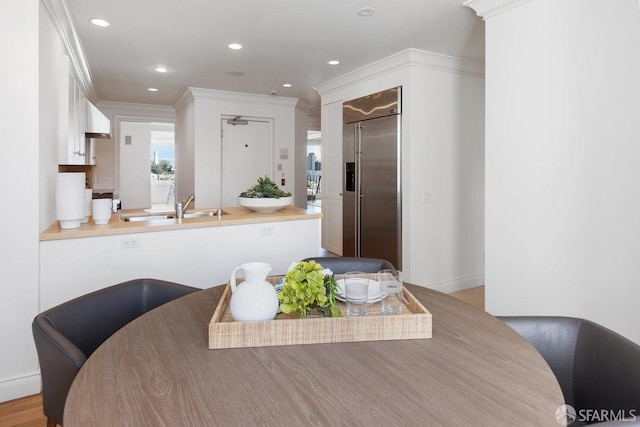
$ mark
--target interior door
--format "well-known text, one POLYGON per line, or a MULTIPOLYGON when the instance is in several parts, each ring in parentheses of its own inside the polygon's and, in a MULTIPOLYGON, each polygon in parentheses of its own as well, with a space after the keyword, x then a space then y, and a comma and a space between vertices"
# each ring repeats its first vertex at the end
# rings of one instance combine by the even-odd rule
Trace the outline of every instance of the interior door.
POLYGON ((222 186, 221 190, 222 198, 222 207, 237 206, 237 198, 241 193, 257 183, 257 178, 267 176, 272 178, 273 152, 272 123, 267 120, 247 120, 248 124, 229 124, 226 118, 222 120, 222 186))

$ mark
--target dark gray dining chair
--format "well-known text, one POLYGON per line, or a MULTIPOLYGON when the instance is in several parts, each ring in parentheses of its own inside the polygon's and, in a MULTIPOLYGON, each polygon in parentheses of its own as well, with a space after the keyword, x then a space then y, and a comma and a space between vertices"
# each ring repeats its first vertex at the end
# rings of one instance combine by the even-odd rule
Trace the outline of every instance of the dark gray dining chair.
POLYGON ((373 258, 349 257, 311 257, 303 260, 304 261, 308 261, 313 260, 321 264, 324 268, 328 268, 335 274, 343 274, 350 271, 361 271, 367 273, 376 273, 380 270, 385 269, 394 269, 395 267, 388 261, 383 259, 373 258))
MULTIPOLYGON (((602 411, 619 416, 636 417, 638 424, 625 421, 625 425, 640 425, 640 346, 613 331, 588 320, 566 317, 528 316, 498 317, 531 343, 547 362, 557 379, 564 395, 565 403, 572 406, 578 415, 589 413, 585 411, 602 411)), ((578 418, 571 426, 583 425, 578 418)))
POLYGON ((43 412, 47 419, 47 426, 63 425, 64 405, 73 380, 89 356, 106 340, 125 325, 148 311, 175 299, 199 290, 199 289, 165 281, 145 278, 133 280, 105 288, 85 295, 69 301, 38 314, 32 324, 32 328, 40 366, 42 381, 43 412))

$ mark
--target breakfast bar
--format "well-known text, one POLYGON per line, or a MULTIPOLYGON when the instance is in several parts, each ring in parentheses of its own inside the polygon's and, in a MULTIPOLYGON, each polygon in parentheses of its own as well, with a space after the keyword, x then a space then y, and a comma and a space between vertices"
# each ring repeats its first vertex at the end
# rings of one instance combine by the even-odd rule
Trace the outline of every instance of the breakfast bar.
MULTIPOLYGON (((107 225, 96 225, 91 221, 77 229, 63 230, 56 223, 40 234, 40 306, 43 310, 95 290, 136 277, 150 277, 202 288, 206 288, 228 280, 230 269, 244 262, 255 260, 268 262, 273 268, 272 274, 283 274, 292 260, 318 255, 320 244, 320 213, 290 206, 276 212, 256 213, 244 207, 222 207, 223 214, 203 217, 129 222, 120 221, 122 216, 151 214, 144 211, 123 211, 113 216, 107 225)), ((196 209, 200 212, 207 209, 196 209)))
POLYGON ((213 215, 193 218, 182 218, 154 219, 147 221, 126 222, 121 219, 132 216, 142 217, 146 215, 153 218, 160 216, 159 214, 174 214, 174 211, 151 212, 143 210, 126 210, 113 214, 108 224, 104 225, 97 225, 92 220, 76 229, 61 229, 57 221, 40 234, 40 241, 56 240, 150 232, 168 231, 250 224, 279 222, 321 218, 321 213, 290 206, 275 212, 263 213, 257 213, 239 206, 221 208, 222 214, 219 218, 216 214, 218 209, 197 209, 197 212, 213 212, 213 215))

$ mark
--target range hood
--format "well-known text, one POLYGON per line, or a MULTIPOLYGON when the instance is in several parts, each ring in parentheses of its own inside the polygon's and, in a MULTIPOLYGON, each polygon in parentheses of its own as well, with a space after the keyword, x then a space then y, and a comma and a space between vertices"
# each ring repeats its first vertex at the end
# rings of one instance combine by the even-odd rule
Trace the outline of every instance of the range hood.
POLYGON ((111 133, 110 120, 96 107, 92 103, 85 99, 86 112, 85 138, 106 139, 111 139, 111 133))

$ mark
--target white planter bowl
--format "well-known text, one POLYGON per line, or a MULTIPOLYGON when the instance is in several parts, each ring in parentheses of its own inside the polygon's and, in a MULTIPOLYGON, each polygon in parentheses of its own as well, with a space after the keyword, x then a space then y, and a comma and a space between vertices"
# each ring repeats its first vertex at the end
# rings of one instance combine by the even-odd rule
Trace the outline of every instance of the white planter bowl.
POLYGON ((278 199, 272 198, 250 198, 238 197, 238 203, 239 205, 260 213, 274 212, 279 210, 285 207, 290 205, 292 201, 292 196, 288 197, 282 197, 278 199))

